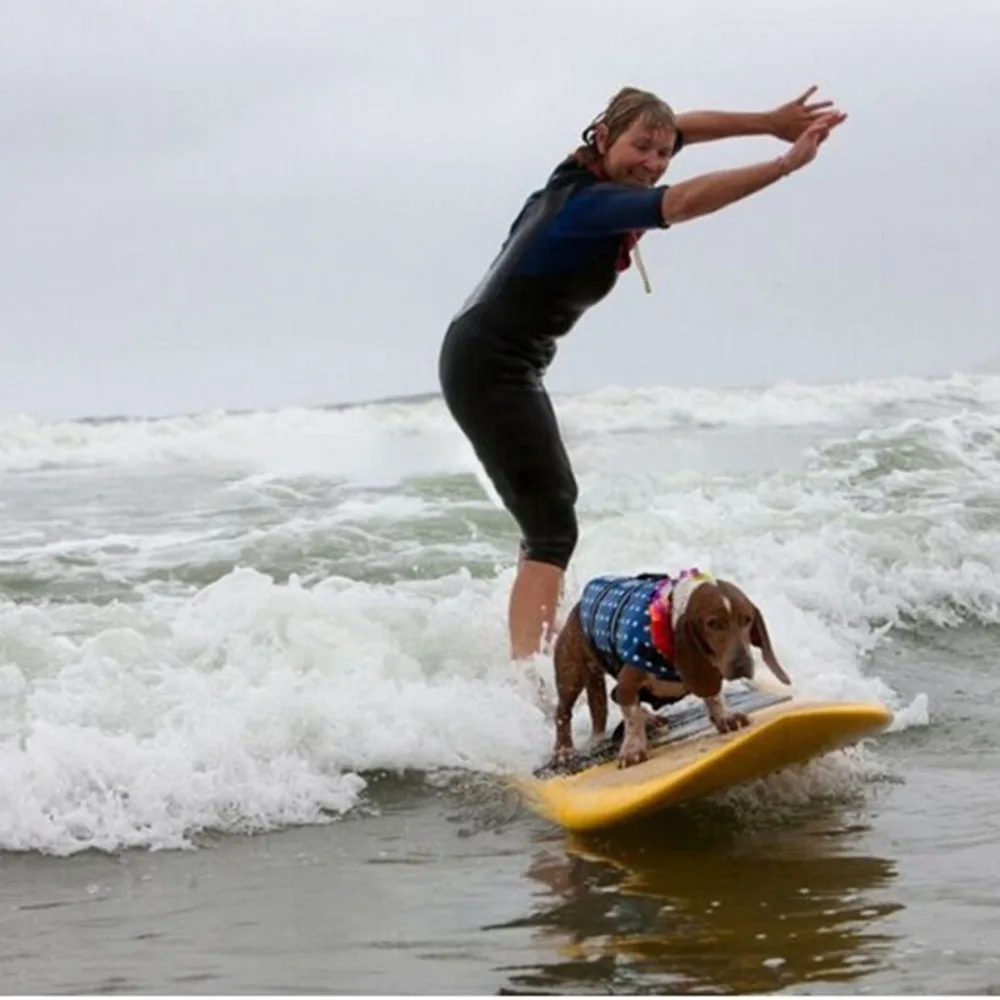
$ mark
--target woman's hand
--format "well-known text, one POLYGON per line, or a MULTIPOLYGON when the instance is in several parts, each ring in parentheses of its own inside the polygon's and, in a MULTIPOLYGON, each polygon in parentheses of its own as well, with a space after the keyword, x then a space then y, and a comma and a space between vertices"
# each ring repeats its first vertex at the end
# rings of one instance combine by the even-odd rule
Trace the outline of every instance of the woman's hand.
POLYGON ((795 143, 807 129, 822 118, 831 113, 828 109, 832 108, 833 102, 828 100, 808 103, 809 99, 818 88, 814 84, 797 98, 771 111, 768 115, 771 135, 791 143, 795 143))
POLYGON ((789 150, 780 159, 784 174, 791 173, 810 163, 816 156, 819 145, 827 139, 831 131, 848 118, 846 114, 839 112, 830 112, 821 116, 805 129, 789 150))
POLYGON ((661 212, 664 222, 671 225, 710 214, 779 182, 782 177, 806 165, 815 158, 820 144, 826 140, 832 130, 846 120, 847 115, 835 110, 820 116, 804 130, 789 150, 780 157, 736 168, 697 176, 664 188, 661 212))

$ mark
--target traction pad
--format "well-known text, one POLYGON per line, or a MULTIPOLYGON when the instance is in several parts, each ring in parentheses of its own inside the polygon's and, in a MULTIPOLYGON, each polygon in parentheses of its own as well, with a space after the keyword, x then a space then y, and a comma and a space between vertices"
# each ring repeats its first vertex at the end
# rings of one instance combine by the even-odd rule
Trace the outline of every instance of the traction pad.
MULTIPOLYGON (((667 728, 654 731, 647 727, 650 749, 679 741, 715 729, 700 698, 691 705, 689 697, 675 706, 671 706, 657 716, 667 721, 667 728)), ((559 765, 548 763, 533 771, 533 777, 542 779, 574 774, 596 765, 608 762, 616 757, 624 734, 624 724, 622 721, 610 736, 606 736, 584 751, 578 751, 571 760, 559 765)), ((741 680, 726 688, 725 693, 727 710, 747 713, 789 700, 791 696, 760 691, 741 680)))

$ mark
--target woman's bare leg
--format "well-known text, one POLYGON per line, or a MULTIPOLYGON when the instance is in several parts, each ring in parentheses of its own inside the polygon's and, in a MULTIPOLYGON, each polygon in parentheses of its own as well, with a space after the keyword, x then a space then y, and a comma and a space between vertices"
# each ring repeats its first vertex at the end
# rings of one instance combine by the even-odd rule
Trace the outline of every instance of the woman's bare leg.
POLYGON ((511 590, 509 606, 509 623, 511 654, 514 660, 527 659, 548 648, 554 636, 556 616, 564 578, 564 570, 554 565, 522 558, 518 561, 518 572, 511 590))

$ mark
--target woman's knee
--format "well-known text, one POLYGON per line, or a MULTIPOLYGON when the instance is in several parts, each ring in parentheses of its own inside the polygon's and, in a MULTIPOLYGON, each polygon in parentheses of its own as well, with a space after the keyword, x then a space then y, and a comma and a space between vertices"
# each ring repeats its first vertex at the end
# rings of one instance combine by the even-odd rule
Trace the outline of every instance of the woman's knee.
POLYGON ((522 550, 526 559, 556 566, 563 570, 567 568, 578 542, 579 530, 575 507, 575 490, 571 493, 532 498, 529 502, 519 504, 515 514, 522 531, 522 550))

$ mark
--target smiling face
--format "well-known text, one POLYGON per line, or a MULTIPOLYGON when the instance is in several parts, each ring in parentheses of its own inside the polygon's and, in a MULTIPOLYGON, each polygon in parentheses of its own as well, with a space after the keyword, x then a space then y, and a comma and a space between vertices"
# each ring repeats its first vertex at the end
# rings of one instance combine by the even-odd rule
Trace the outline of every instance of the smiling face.
POLYGON ((587 167, 602 166, 605 173, 612 181, 638 187, 649 187, 657 182, 666 169, 678 138, 677 118, 669 104, 651 92, 628 86, 620 89, 611 99, 606 107, 581 133, 583 144, 574 152, 578 162, 587 167))
POLYGON ((634 120, 620 135, 611 140, 607 126, 601 125, 595 131, 595 143, 608 178, 615 182, 632 186, 647 188, 656 184, 666 171, 676 140, 676 133, 674 129, 651 120, 647 115, 634 120))

